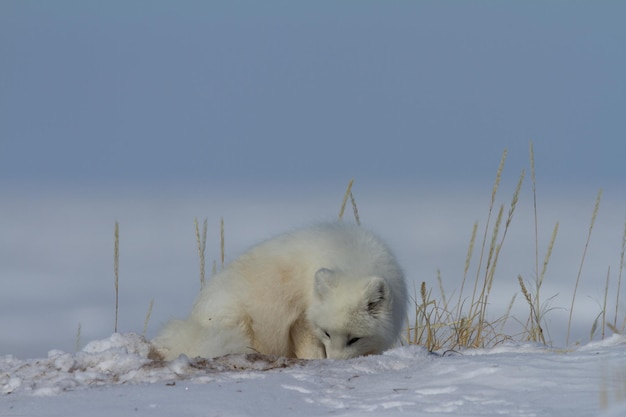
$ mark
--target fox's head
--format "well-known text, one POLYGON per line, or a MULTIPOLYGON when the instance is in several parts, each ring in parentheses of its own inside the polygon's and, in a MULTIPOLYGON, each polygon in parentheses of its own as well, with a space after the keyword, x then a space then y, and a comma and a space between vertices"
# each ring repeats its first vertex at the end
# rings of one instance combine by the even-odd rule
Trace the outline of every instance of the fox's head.
POLYGON ((396 317, 404 308, 394 308, 394 301, 392 291, 384 278, 376 276, 366 277, 355 277, 346 275, 339 271, 322 268, 315 273, 314 290, 314 300, 308 311, 308 319, 314 333, 324 347, 326 358, 345 359, 363 355, 380 353, 392 346, 398 336, 404 317, 396 317))

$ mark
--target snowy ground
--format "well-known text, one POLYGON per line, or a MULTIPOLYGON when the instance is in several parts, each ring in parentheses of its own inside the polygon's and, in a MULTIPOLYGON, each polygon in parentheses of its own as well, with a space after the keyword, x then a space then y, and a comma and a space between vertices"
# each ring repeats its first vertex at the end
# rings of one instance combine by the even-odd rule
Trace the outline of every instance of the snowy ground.
POLYGON ((82 414, 93 416, 129 415, 170 416, 204 415, 209 416, 323 416, 401 415, 510 416, 623 416, 626 412, 626 336, 615 336, 568 351, 558 351, 527 344, 504 346, 486 350, 474 350, 443 355, 431 354, 419 347, 400 347, 377 356, 362 357, 344 361, 321 360, 304 361, 248 355, 229 356, 211 361, 183 357, 168 363, 148 360, 150 345, 136 334, 114 334, 109 338, 89 343, 81 352, 71 354, 52 350, 46 359, 20 360, 11 356, 0 357, 0 416, 62 416, 82 414))

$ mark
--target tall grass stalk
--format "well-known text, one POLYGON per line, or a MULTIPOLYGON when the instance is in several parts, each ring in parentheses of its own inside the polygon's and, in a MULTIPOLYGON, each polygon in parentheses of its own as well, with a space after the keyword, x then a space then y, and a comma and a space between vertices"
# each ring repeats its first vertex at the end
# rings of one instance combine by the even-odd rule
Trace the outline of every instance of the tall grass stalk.
POLYGON ((603 302, 602 315, 602 331, 601 338, 603 339, 605 338, 606 320, 606 310, 607 304, 608 292, 610 277, 610 267, 609 265, 607 272, 603 302))
POLYGON ((600 203, 602 195, 602 189, 600 189, 597 196, 589 228, 587 237, 576 280, 570 308, 567 328, 566 345, 569 345, 571 327, 571 323, 576 296, 584 263, 590 240, 592 232, 595 222, 599 208, 600 203))
POLYGON ((202 234, 200 231, 199 223, 197 218, 194 218, 195 229, 197 246, 199 258, 200 278, 200 288, 202 289, 205 284, 205 257, 206 245, 207 233, 208 221, 206 217, 203 223, 202 234))
POLYGON ((442 297, 443 305, 443 309, 448 312, 448 300, 447 300, 443 284, 443 282, 440 269, 438 267, 437 272, 437 279, 441 296, 442 297))
POLYGON ((494 269, 492 265, 492 260, 494 259, 497 248, 497 240, 502 220, 504 210, 504 206, 501 204, 498 214, 492 233, 492 237, 490 242, 487 260, 485 267, 485 274, 482 283, 482 287, 477 299, 470 304, 470 312, 469 316, 472 321, 475 316, 478 322, 475 327, 476 333, 472 347, 479 347, 480 342, 483 330, 482 325, 483 325, 488 301, 489 290, 491 289, 491 281, 494 276, 492 272, 494 269))
POLYGON ((431 298, 431 291, 427 290, 425 281, 420 286, 419 297, 415 288, 414 291, 415 296, 413 298, 415 315, 414 318, 414 327, 407 326, 407 341, 411 344, 421 345, 426 347, 430 351, 435 351, 453 345, 451 341, 452 335, 440 335, 439 332, 452 324, 447 322, 449 317, 449 313, 438 305, 436 300, 431 298))
POLYGON ((619 298, 621 287, 622 276, 624 265, 624 258, 626 250, 626 221, 624 224, 624 229, 622 241, 619 269, 617 286, 617 290, 615 306, 615 313, 613 325, 614 328, 617 328, 617 319, 619 306, 620 296, 619 298))
POLYGON ((549 244, 548 249, 544 258, 541 273, 539 270, 539 224, 537 208, 537 194, 536 179, 535 162, 533 142, 529 142, 529 150, 531 177, 533 203, 534 235, 535 251, 534 292, 529 291, 526 286, 521 275, 518 278, 522 293, 529 304, 530 314, 525 326, 528 339, 532 341, 539 342, 546 344, 542 326, 543 316, 549 310, 547 306, 543 306, 541 300, 541 289, 558 232, 559 225, 558 221, 554 228, 549 244))
POLYGON ((502 156, 497 172, 495 181, 492 189, 492 193, 484 232, 480 254, 478 262, 476 275, 472 297, 470 305, 473 306, 475 305, 477 289, 480 281, 480 274, 486 245, 489 227, 496 196, 499 186, 507 154, 507 150, 505 149, 502 156))
POLYGON ((479 298, 481 307, 479 316, 479 320, 477 332, 477 341, 481 340, 482 333, 485 328, 485 317, 488 303, 488 299, 490 294, 501 249, 503 245, 517 205, 521 188, 526 172, 522 170, 514 193, 512 198, 504 228, 503 233, 499 242, 495 247, 495 251, 493 255, 493 259, 490 263, 492 257, 491 253, 495 243, 500 225, 503 211, 503 205, 500 209, 494 230, 486 272, 483 289, 479 298))
POLYGON ((154 299, 151 299, 146 316, 144 322, 144 324, 142 334, 144 337, 146 334, 151 315, 154 303, 154 299))
POLYGON ((78 324, 77 331, 75 339, 75 350, 77 353, 80 349, 81 343, 81 339, 82 327, 80 321, 78 324))
POLYGON ((531 179, 532 187, 533 202, 534 218, 534 226, 535 248, 535 278, 539 277, 539 256, 538 233, 538 223, 537 204, 536 183, 535 168, 535 164, 533 143, 531 140, 529 144, 530 158, 531 179))
POLYGON ((541 272, 538 277, 537 282, 537 299, 538 297, 538 292, 541 287, 543 283, 549 262, 551 256, 558 232, 559 228, 559 222, 557 222, 554 227, 550 242, 549 243, 548 249, 544 258, 541 272))
POLYGON ((350 192, 351 206, 352 204, 354 219, 355 217, 356 224, 360 226, 360 220, 359 213, 355 199, 352 192, 350 192))
POLYGON ((422 327, 426 332, 426 339, 423 344, 431 351, 435 349, 434 342, 434 337, 431 324, 430 316, 427 312, 428 310, 428 306, 432 304, 427 295, 426 285, 423 281, 420 287, 421 305, 421 310, 424 320, 424 324, 422 327))
POLYGON ((462 298, 464 293, 464 289, 467 277, 467 274, 469 270, 477 233, 478 225, 478 221, 476 221, 473 226, 473 227, 465 263, 463 276, 459 293, 459 298, 457 304, 457 309, 456 316, 457 320, 461 320, 462 302, 462 298))
POLYGON ((115 283, 114 281, 115 289, 115 315, 114 332, 117 333, 118 329, 118 321, 119 299, 119 224, 116 220, 115 224, 114 239, 114 267, 115 283))
MULTIPOLYGON (((524 281, 521 275, 518 275, 518 282, 520 286, 521 291, 528 304, 530 308, 530 320, 531 324, 535 322, 536 313, 532 297, 530 293, 525 286, 524 281)), ((536 340, 535 335, 529 330, 526 331, 530 333, 529 338, 531 340, 536 340)))
POLYGON ((559 228, 559 223, 557 222, 554 228, 543 263, 541 272, 535 277, 534 284, 535 284, 533 293, 527 290, 520 275, 518 279, 521 280, 520 285, 523 294, 525 298, 530 304, 530 314, 525 327, 528 336, 528 340, 546 344, 545 338, 542 325, 544 321, 544 315, 552 309, 547 307, 547 304, 543 305, 541 301, 541 290, 547 269, 559 228))
POLYGON ((224 221, 223 216, 220 221, 220 248, 221 266, 222 270, 224 268, 225 260, 225 238, 224 221))
POLYGON ((522 292, 530 308, 530 315, 526 327, 526 332, 528 336, 528 340, 536 342, 540 342, 545 345, 546 343, 541 324, 540 310, 536 306, 536 302, 534 302, 532 296, 525 286, 524 281, 521 275, 518 275, 518 281, 522 292))
MULTIPOLYGON (((533 201, 534 229, 535 247, 535 277, 536 281, 535 294, 535 305, 534 309, 536 313, 540 310, 539 292, 543 278, 544 277, 540 277, 539 270, 539 260, 538 227, 537 200, 536 186, 535 163, 533 143, 531 140, 529 146, 531 177, 533 201)), ((520 284, 524 291, 521 275, 519 276, 520 284)), ((531 306, 531 322, 532 320, 532 304, 531 306)), ((547 263, 544 262, 544 271, 547 263)), ((551 246, 548 252, 551 253, 551 246)), ((535 324, 540 326, 540 322, 535 324)))
MULTIPOLYGON (((354 180, 355 179, 350 179, 341 205, 338 217, 339 217, 339 220, 343 220, 343 217, 347 203, 348 200, 352 195, 351 191, 354 180)), ((354 199, 353 201, 352 199, 353 203, 354 205, 354 199)))

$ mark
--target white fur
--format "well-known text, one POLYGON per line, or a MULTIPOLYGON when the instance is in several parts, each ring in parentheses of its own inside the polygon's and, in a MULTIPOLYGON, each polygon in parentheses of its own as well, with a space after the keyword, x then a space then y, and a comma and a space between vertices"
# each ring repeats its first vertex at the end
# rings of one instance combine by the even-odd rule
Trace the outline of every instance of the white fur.
POLYGON ((200 356, 210 358, 232 353, 258 352, 272 355, 303 358, 348 358, 366 354, 380 353, 393 345, 399 336, 406 314, 406 288, 402 271, 386 245, 374 235, 359 226, 341 223, 326 223, 275 237, 254 247, 234 261, 209 281, 198 297, 187 320, 173 320, 165 326, 154 341, 165 359, 170 360, 183 353, 191 357, 200 356))

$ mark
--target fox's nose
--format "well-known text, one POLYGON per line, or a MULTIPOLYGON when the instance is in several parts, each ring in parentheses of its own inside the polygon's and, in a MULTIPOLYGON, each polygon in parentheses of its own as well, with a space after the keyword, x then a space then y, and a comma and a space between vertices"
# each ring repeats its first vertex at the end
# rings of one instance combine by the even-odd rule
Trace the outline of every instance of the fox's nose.
POLYGON ((340 350, 333 350, 327 351, 326 357, 329 359, 348 359, 352 357, 349 353, 342 349, 340 350))

